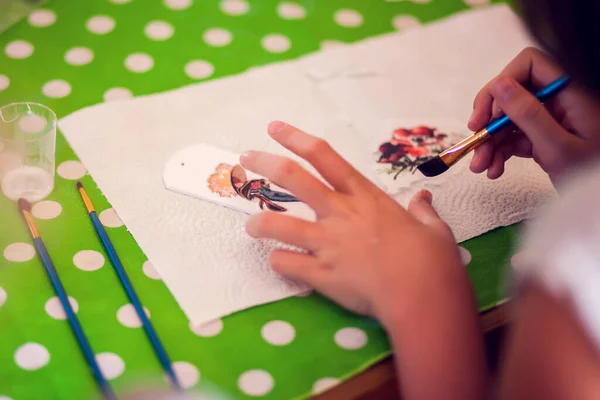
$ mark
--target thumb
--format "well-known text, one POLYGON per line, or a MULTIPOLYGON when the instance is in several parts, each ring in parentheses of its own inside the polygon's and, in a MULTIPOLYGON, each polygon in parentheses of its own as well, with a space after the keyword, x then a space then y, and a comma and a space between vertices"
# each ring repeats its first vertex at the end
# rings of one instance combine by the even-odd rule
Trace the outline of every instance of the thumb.
POLYGON ((410 201, 408 207, 408 212, 415 218, 425 225, 433 225, 442 221, 432 205, 433 197, 430 191, 422 190, 417 192, 410 201))

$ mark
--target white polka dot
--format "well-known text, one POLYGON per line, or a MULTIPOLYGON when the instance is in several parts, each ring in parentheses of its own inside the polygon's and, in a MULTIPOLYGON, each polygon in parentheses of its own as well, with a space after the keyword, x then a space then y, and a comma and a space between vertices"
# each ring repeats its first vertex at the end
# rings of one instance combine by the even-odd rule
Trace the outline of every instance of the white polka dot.
POLYGON ((7 396, 1 395, 0 396, 0 400, 13 400, 13 399, 7 396))
POLYGON ((194 327, 191 323, 190 328, 193 333, 199 336, 204 337, 210 337, 215 336, 221 332, 223 328, 223 324, 222 320, 218 319, 219 320, 212 321, 199 326, 194 327))
POLYGON ((172 37, 174 33, 174 29, 172 25, 164 21, 153 21, 147 24, 145 28, 145 32, 146 36, 153 40, 161 41, 166 40, 172 37))
POLYGON ((193 365, 187 362, 183 361, 177 361, 172 364, 173 369, 177 378, 183 388, 187 389, 192 387, 196 385, 200 378, 200 373, 197 368, 193 365))
MULTIPOLYGON (((55 319, 62 320, 66 320, 66 313, 61 303, 59 298, 55 296, 49 299, 45 304, 45 310, 49 316, 55 319)), ((69 296, 69 302, 75 313, 77 313, 79 308, 77 301, 73 298, 69 296)))
POLYGON ((62 98, 68 96, 71 92, 71 87, 69 83, 63 80, 54 80, 46 83, 43 87, 42 91, 45 96, 52 98, 62 98))
POLYGON ((80 162, 71 160, 72 161, 65 161, 60 164, 57 169, 58 175, 65 179, 72 180, 77 180, 81 178, 85 175, 87 171, 84 165, 80 162))
POLYGON ((475 7, 485 5, 490 4, 490 0, 464 0, 464 1, 466 5, 475 7))
POLYGON ((220 28, 213 28, 204 32, 203 36, 203 40, 208 44, 212 46, 219 47, 225 46, 229 44, 232 40, 232 34, 227 30, 220 28))
POLYGON ((193 79, 203 79, 211 76, 214 72, 214 68, 212 64, 206 61, 200 60, 195 60, 186 64, 185 71, 188 76, 193 79))
POLYGON ((0 75, 0 91, 4 91, 5 90, 9 87, 10 83, 10 79, 6 76, 4 75, 0 75))
POLYGON ((70 64, 75 66, 79 66, 89 64, 93 60, 94 56, 93 52, 89 49, 84 47, 76 47, 69 50, 65 55, 65 61, 70 64))
POLYGON ((338 330, 335 334, 334 339, 337 345, 342 348, 349 350, 354 350, 359 349, 365 346, 368 340, 367 334, 361 329, 352 327, 349 327, 338 330))
POLYGON ((326 49, 337 48, 345 45, 344 43, 336 40, 325 40, 321 42, 321 47, 322 49, 326 49))
POLYGON ((6 45, 5 50, 6 55, 10 58, 17 59, 23 59, 27 58, 33 54, 34 48, 29 42, 21 40, 16 40, 6 45))
POLYGON ((242 15, 248 12, 250 7, 246 0, 225 0, 221 2, 221 10, 226 14, 234 16, 242 15))
POLYGON ((295 336, 295 330, 293 326, 287 322, 283 321, 276 320, 269 322, 262 327, 261 334, 265 341, 272 345, 279 346, 286 345, 292 342, 295 336))
POLYGON ((106 34, 112 31, 115 27, 115 21, 110 17, 100 15, 102 16, 96 16, 89 19, 86 24, 87 29, 92 33, 101 35, 106 34))
POLYGON ((117 355, 113 353, 107 352, 96 354, 95 358, 104 377, 109 380, 114 379, 118 377, 124 372, 125 368, 125 364, 123 360, 117 355))
POLYGON ((398 15, 393 18, 392 23, 395 29, 400 30, 407 30, 415 28, 421 25, 420 21, 416 18, 412 16, 404 15, 398 15))
POLYGON ((94 271, 99 269, 104 265, 105 261, 104 256, 100 253, 96 251, 92 250, 83 250, 78 252, 77 252, 73 258, 73 262, 76 267, 82 270, 87 271, 94 271))
POLYGON ((166 7, 167 7, 174 10, 182 10, 190 7, 192 3, 192 0, 163 0, 166 7))
POLYGON ((102 224, 107 227, 111 228, 115 228, 123 226, 123 222, 118 216, 114 209, 110 208, 103 211, 99 214, 99 218, 102 224))
POLYGON ((340 383, 340 380, 335 378, 327 377, 326 378, 318 379, 313 386, 313 394, 319 394, 324 392, 340 383))
POLYGON ((154 62, 151 56, 147 54, 143 53, 135 53, 128 56, 125 61, 125 65, 127 69, 133 72, 139 73, 143 73, 149 71, 154 66, 154 62))
POLYGON ((44 130, 47 126, 47 122, 45 118, 41 116, 34 114, 29 114, 19 119, 18 124, 19 128, 25 133, 33 134, 38 133, 44 130))
POLYGON ((306 12, 304 8, 300 5, 296 3, 285 2, 278 5, 277 11, 279 16, 284 19, 300 19, 305 18, 306 12))
POLYGON ((272 377, 268 372, 261 370, 249 370, 241 375, 238 381, 238 385, 242 392, 243 392, 247 395, 254 396, 261 396, 270 392, 274 385, 274 381, 272 377))
MULTIPOLYGON (((117 312, 117 320, 123 325, 129 328, 138 328, 142 326, 142 323, 133 305, 131 304, 126 304, 119 308, 117 312)), ((150 318, 150 314, 148 310, 144 307, 144 311, 147 317, 150 318)))
POLYGON ((279 34, 269 34, 264 37, 261 41, 262 47, 269 52, 274 53, 281 53, 286 51, 290 48, 291 44, 290 40, 286 36, 279 34))
POLYGON ((4 251, 4 256, 8 261, 17 262, 23 262, 31 260, 35 255, 35 248, 31 245, 27 243, 14 243, 6 247, 4 251))
POLYGON ((37 370, 47 365, 50 359, 50 355, 47 349, 40 344, 31 342, 32 343, 27 343, 19 347, 15 353, 14 358, 17 365, 21 368, 27 370, 37 370))
POLYGON ((471 262, 472 258, 471 254, 468 250, 461 246, 458 247, 458 248, 461 260, 461 261, 465 266, 469 264, 471 262))
POLYGON ((37 218, 46 220, 55 218, 61 214, 62 210, 62 206, 58 202, 49 200, 44 200, 46 201, 41 201, 32 206, 32 214, 37 218))
POLYGON ((117 87, 116 88, 112 88, 108 90, 105 92, 103 97, 106 102, 113 101, 124 100, 129 99, 133 97, 133 95, 129 89, 117 87))
POLYGON ((144 274, 148 277, 155 280, 161 280, 160 276, 150 261, 146 261, 143 265, 142 269, 143 269, 144 274))
POLYGON ((355 10, 349 9, 342 9, 335 12, 334 19, 336 23, 344 27, 357 27, 363 24, 363 18, 361 14, 355 10))
POLYGON ((7 294, 5 290, 1 287, 0 288, 0 307, 5 303, 7 298, 7 294))
POLYGON ((51 25, 55 23, 56 19, 56 14, 50 10, 41 9, 34 11, 30 14, 28 19, 29 23, 33 26, 40 27, 46 27, 51 25))

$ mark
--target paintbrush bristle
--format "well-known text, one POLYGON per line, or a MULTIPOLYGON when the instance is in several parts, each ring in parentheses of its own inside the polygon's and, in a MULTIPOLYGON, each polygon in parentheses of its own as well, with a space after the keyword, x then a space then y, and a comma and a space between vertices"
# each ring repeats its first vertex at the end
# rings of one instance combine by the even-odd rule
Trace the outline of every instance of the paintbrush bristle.
POLYGON ((31 212, 32 206, 30 202, 23 198, 20 198, 18 201, 18 207, 21 212, 25 211, 30 212, 31 212))
POLYGON ((450 168, 443 162, 443 160, 438 156, 418 166, 419 171, 424 175, 428 177, 434 177, 439 175, 443 173, 450 168))

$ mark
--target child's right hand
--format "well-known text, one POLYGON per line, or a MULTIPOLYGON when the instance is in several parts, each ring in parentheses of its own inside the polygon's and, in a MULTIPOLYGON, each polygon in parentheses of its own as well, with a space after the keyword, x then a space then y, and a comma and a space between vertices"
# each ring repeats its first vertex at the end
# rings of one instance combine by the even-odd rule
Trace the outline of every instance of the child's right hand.
POLYGON ((473 172, 480 173, 487 170, 487 174, 490 179, 495 179, 503 175, 505 162, 512 156, 532 158, 553 178, 592 155, 600 153, 600 104, 573 83, 544 106, 538 101, 532 93, 540 89, 561 76, 563 72, 553 60, 537 49, 529 48, 521 52, 514 60, 509 63, 499 75, 482 88, 475 98, 473 112, 468 125, 471 130, 477 131, 483 128, 492 120, 506 114, 518 128, 510 128, 498 134, 476 149, 470 167, 473 172))

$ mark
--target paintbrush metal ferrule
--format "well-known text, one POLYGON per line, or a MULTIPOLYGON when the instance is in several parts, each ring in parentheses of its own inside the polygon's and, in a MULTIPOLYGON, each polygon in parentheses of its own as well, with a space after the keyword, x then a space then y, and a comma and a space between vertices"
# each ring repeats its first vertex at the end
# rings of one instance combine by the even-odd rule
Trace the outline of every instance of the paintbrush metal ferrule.
POLYGON ((22 209, 23 216, 34 239, 39 238, 40 238, 40 235, 34 221, 33 216, 29 211, 23 210, 22 209))
POLYGON ((455 164, 473 150, 488 140, 491 136, 486 128, 484 128, 469 137, 450 147, 439 154, 440 159, 444 162, 445 165, 449 167, 455 164))
POLYGON ((77 182, 77 187, 79 191, 85 206, 88 213, 94 212, 96 210, 95 209, 92 203, 83 186, 80 182, 77 182))

